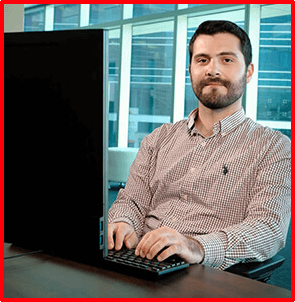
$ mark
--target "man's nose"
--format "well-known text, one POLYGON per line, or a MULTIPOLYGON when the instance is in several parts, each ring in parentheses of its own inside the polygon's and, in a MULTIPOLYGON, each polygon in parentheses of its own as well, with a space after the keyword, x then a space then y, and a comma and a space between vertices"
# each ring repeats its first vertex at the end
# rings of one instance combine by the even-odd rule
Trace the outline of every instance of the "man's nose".
POLYGON ((217 61, 212 59, 208 65, 207 66, 206 76, 215 77, 215 76, 219 76, 220 74, 220 67, 217 61))

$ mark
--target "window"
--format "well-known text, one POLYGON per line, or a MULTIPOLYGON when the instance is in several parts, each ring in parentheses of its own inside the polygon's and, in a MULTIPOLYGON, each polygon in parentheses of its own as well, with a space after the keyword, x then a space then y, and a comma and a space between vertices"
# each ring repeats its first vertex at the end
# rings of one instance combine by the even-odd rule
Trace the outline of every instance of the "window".
POLYGON ((207 20, 231 20, 244 29, 245 7, 249 8, 250 35, 255 63, 255 73, 243 99, 246 114, 259 123, 281 131, 290 137, 291 133, 291 4, 285 4, 216 4, 76 4, 26 4, 25 9, 25 31, 56 30, 86 28, 105 28, 109 29, 109 132, 109 146, 130 147, 139 147, 142 138, 164 123, 173 122, 187 117, 192 110, 198 106, 198 101, 192 90, 188 70, 189 61, 188 46, 191 37, 200 23, 207 20))
POLYGON ((144 15, 156 14, 174 10, 175 4, 134 4, 133 7, 133 17, 146 16, 144 15))
POLYGON ((259 65, 258 91, 257 118, 258 121, 271 121, 268 125, 278 129, 290 137, 291 137, 290 123, 291 121, 291 5, 273 5, 269 6, 262 6, 261 11, 260 34, 259 65), (273 122, 280 122, 280 126, 273 122))
POLYGON ((71 4, 67 5, 55 5, 54 12, 54 30, 58 30, 73 29, 79 26, 79 4, 71 4))
POLYGON ((96 24, 120 20, 121 16, 121 7, 123 7, 119 4, 91 4, 90 7, 90 20, 89 24, 91 25, 96 24))
POLYGON ((166 122, 170 122, 171 106, 171 92, 172 74, 173 52, 173 22, 158 23, 144 26, 137 26, 133 28, 131 63, 130 105, 129 108, 129 120, 128 147, 139 147, 140 143, 144 136, 150 133, 157 127, 166 122))
POLYGON ((208 5, 206 4, 188 4, 188 8, 190 8, 194 7, 208 5))
POLYGON ((109 33, 109 93, 109 146, 114 148, 117 144, 117 138, 116 140, 117 133, 118 117, 119 95, 119 84, 118 86, 119 78, 120 52, 120 30, 110 30, 109 33))
MULTIPOLYGON (((189 55, 187 50, 186 64, 186 72, 185 95, 185 99, 184 116, 187 118, 189 114, 194 108, 198 107, 198 100, 195 95, 191 86, 190 78, 188 70, 189 63, 189 55)), ((235 11, 223 13, 213 14, 210 15, 210 20, 227 20, 231 21, 235 23, 242 28, 244 28, 244 10, 239 10, 235 11)), ((198 27, 204 21, 208 20, 208 16, 193 17, 188 19, 187 42, 187 49, 191 38, 198 27)))
POLYGON ((28 32, 31 31, 43 31, 44 29, 44 6, 40 7, 39 7, 26 10, 25 16, 24 19, 24 31, 28 32))

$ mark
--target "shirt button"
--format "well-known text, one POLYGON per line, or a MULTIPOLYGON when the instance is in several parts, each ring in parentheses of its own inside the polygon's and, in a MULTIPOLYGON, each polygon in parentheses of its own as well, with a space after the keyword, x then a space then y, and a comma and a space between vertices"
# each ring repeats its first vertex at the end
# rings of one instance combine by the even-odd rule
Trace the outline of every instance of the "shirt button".
POLYGON ((195 168, 191 168, 190 171, 192 174, 195 170, 195 168))
POLYGON ((187 199, 187 195, 183 195, 183 197, 186 201, 187 199))

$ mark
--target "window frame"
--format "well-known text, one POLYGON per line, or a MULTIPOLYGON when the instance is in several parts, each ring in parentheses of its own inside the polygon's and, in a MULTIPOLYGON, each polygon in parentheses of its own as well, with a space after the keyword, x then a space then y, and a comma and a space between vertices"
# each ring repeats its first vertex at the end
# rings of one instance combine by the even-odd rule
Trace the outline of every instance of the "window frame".
MULTIPOLYGON (((79 9, 79 24, 77 28, 89 29, 102 28, 112 30, 120 29, 120 49, 119 78, 118 82, 119 92, 119 98, 118 111, 116 116, 117 120, 117 147, 127 147, 128 143, 128 131, 131 65, 132 34, 134 26, 151 24, 166 21, 170 21, 174 22, 174 41, 173 50, 172 81, 171 88, 172 90, 171 111, 170 121, 173 123, 184 118, 185 80, 186 73, 185 66, 188 53, 186 42, 186 37, 188 25, 188 18, 197 17, 208 17, 213 14, 235 11, 244 8, 245 10, 245 29, 249 36, 252 44, 253 52, 253 62, 257 71, 255 72, 251 81, 247 86, 243 99, 243 106, 246 112, 246 115, 263 125, 278 129, 291 129, 291 122, 257 120, 258 94, 259 41, 260 35, 256 35, 260 30, 261 8, 265 6, 282 5, 289 5, 287 4, 219 4, 190 7, 186 4, 175 4, 174 10, 166 12, 147 15, 133 18, 133 4, 122 4, 120 20, 111 22, 89 25, 89 18, 90 4, 80 4, 79 9)), ((36 9, 40 6, 44 6, 44 31, 53 30, 54 16, 54 4, 38 4, 36 5, 25 5, 25 11, 36 9)))

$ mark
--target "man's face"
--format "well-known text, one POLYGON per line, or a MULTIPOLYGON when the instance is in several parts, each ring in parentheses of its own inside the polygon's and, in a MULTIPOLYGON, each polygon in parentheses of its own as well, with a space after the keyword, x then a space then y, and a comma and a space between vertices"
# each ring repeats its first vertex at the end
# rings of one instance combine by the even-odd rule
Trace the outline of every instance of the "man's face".
POLYGON ((229 33, 219 33, 212 36, 208 35, 202 35, 198 36, 194 43, 193 48, 192 60, 189 69, 193 91, 201 103, 206 107, 213 109, 219 109, 227 107, 232 104, 241 99, 246 85, 250 80, 253 73, 253 66, 251 63, 246 72, 244 57, 241 51, 240 44, 240 40, 235 36, 229 33))

